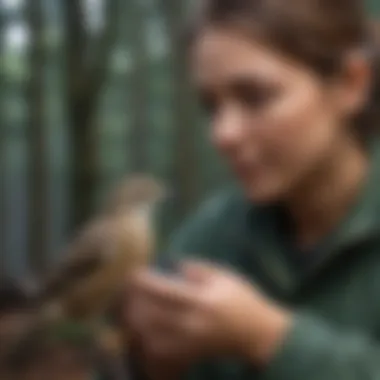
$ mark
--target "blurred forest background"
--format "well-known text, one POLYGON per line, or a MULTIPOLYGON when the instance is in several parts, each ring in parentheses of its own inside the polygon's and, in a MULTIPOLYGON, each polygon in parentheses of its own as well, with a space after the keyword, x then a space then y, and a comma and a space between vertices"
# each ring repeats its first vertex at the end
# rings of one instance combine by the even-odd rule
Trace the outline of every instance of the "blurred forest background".
MULTIPOLYGON (((62 247, 73 232, 94 210, 106 190, 118 179, 133 172, 148 172, 166 180, 176 193, 175 201, 163 209, 160 215, 160 243, 164 244, 169 232, 187 215, 204 195, 229 178, 207 140, 207 130, 187 80, 185 60, 185 48, 181 36, 187 9, 195 0, 66 0, 0 0, 0 276, 5 274, 18 276, 45 271, 56 259, 62 247)), ((380 9, 380 0, 368 0, 369 11, 375 15, 380 9)))

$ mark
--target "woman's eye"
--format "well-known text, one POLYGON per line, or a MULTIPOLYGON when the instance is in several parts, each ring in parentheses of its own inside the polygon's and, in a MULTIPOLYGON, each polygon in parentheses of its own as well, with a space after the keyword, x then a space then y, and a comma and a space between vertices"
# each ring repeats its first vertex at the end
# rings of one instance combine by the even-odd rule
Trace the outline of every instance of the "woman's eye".
POLYGON ((240 103, 251 108, 259 109, 269 106, 271 102, 275 99, 278 93, 274 88, 259 86, 253 86, 249 84, 242 84, 235 87, 235 96, 240 103))

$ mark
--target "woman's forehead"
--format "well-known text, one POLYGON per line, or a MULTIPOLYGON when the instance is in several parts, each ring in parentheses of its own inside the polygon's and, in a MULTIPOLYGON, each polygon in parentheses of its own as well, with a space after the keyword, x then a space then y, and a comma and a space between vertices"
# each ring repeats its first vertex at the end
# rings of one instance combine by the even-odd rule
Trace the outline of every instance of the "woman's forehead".
POLYGON ((217 85, 223 82, 229 82, 246 78, 255 78, 276 81, 288 78, 300 77, 300 70, 296 64, 286 57, 272 49, 260 43, 233 32, 217 30, 208 30, 201 35, 193 45, 192 50, 192 75, 194 82, 203 86, 210 86, 217 85))

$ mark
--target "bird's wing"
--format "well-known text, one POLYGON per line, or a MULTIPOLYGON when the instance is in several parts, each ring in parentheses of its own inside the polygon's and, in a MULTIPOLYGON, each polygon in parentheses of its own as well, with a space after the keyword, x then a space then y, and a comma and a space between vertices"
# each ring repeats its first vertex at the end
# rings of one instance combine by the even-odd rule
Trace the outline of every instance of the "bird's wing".
POLYGON ((45 280, 45 296, 52 297, 58 296, 74 286, 85 278, 91 275, 101 267, 106 259, 104 253, 107 242, 107 220, 100 220, 94 222, 82 230, 79 234, 66 249, 60 262, 50 276, 45 280))
POLYGON ((129 272, 148 263, 153 250, 154 240, 151 225, 150 214, 137 207, 131 209, 125 214, 107 218, 101 218, 93 223, 78 236, 68 248, 66 256, 55 273, 47 284, 49 299, 60 298, 68 315, 86 316, 97 314, 103 310, 117 293, 122 289, 129 272))

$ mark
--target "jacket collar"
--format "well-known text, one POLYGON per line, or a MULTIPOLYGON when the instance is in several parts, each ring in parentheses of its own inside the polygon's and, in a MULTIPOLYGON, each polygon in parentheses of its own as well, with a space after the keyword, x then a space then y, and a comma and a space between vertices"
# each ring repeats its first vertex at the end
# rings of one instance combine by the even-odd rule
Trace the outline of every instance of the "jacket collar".
POLYGON ((287 294, 291 293, 303 283, 309 281, 315 276, 321 273, 330 263, 341 255, 345 255, 352 248, 357 247, 374 239, 379 236, 380 232, 380 142, 375 140, 370 147, 371 166, 365 186, 348 215, 332 234, 321 242, 314 250, 318 256, 314 264, 303 273, 301 278, 297 275, 289 257, 289 252, 286 247, 286 239, 279 229, 278 224, 278 207, 263 207, 255 208, 254 212, 250 213, 248 227, 250 231, 250 241, 251 251, 257 252, 253 258, 255 264, 260 266, 261 270, 279 290, 287 294))

